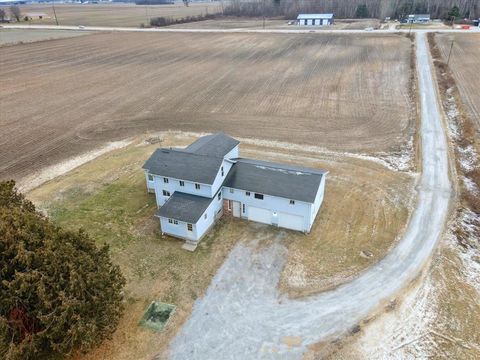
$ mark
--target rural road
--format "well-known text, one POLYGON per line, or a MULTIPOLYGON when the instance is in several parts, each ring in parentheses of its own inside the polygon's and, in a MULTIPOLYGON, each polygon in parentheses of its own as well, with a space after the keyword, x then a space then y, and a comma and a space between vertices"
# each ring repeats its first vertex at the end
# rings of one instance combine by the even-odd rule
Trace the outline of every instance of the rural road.
MULTIPOLYGON (((417 276, 430 257, 443 231, 447 216, 452 189, 449 177, 448 149, 434 81, 432 75, 432 66, 425 33, 418 31, 416 52, 421 106, 421 123, 420 128, 422 163, 422 172, 418 185, 417 204, 403 237, 396 247, 383 259, 354 280, 331 291, 299 300, 292 300, 280 297, 276 287, 287 251, 278 238, 271 246, 255 251, 244 245, 237 245, 214 278, 205 296, 196 302, 191 316, 170 344, 169 355, 172 359, 300 359, 308 346, 323 340, 330 340, 346 333, 385 302, 396 296, 398 292, 417 276)), ((280 231, 279 238, 285 236, 280 231)))
MULTIPOLYGON (((337 30, 333 29, 329 30, 326 29, 318 30, 309 29, 305 30, 294 29, 290 30, 274 29, 215 29, 159 28, 144 28, 122 27, 111 27, 89 26, 66 26, 44 25, 3 25, 3 29, 25 29, 40 30, 44 29, 53 30, 66 30, 89 31, 129 32, 152 32, 169 33, 173 32, 178 33, 268 33, 291 34, 303 34, 307 33, 328 34, 336 33, 339 34, 356 34, 360 33, 365 34, 392 33, 408 33, 411 31, 407 29, 398 30, 390 28, 386 29, 370 31, 360 30, 337 30)), ((425 29, 427 30, 412 29, 411 32, 420 33, 433 32, 452 33, 480 33, 480 28, 473 26, 470 30, 452 29, 425 29)))

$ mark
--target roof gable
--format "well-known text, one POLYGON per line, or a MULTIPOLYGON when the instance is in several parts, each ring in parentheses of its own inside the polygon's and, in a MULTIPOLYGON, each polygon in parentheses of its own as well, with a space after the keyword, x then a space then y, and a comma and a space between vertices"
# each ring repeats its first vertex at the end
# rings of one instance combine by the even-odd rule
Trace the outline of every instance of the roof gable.
POLYGON ((169 218, 185 222, 194 224, 198 222, 202 215, 215 198, 207 198, 179 192, 176 191, 158 211, 157 209, 156 215, 162 217, 169 218))
POLYGON ((156 175, 175 178, 180 180, 184 180, 211 185, 212 185, 223 161, 223 158, 210 156, 200 155, 179 150, 161 148, 156 150, 144 164, 143 168, 156 175))
POLYGON ((184 149, 184 151, 196 154, 210 156, 223 157, 229 152, 236 146, 241 142, 223 133, 217 133, 201 137, 184 149))
POLYGON ((323 176, 328 172, 321 170, 255 160, 251 159, 236 159, 236 162, 230 171, 223 185, 229 187, 274 196, 311 203, 314 202, 323 176))
POLYGON ((322 14, 299 14, 297 17, 297 19, 332 19, 334 16, 334 14, 330 13, 326 13, 322 14))

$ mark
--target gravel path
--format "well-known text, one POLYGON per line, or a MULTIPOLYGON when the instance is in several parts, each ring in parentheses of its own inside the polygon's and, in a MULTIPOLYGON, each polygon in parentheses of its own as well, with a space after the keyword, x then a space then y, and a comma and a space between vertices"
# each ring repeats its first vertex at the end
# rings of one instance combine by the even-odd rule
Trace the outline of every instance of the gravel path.
POLYGON ((197 301, 190 318, 170 345, 170 358, 175 359, 300 359, 307 346, 333 336, 344 334, 366 317, 383 301, 391 297, 417 275, 430 256, 443 230, 452 190, 449 178, 447 145, 434 82, 432 76, 432 68, 425 33, 417 33, 417 67, 418 71, 422 121, 421 126, 422 164, 423 171, 418 188, 418 203, 403 238, 390 254, 355 280, 332 291, 300 300, 289 300, 280 297, 276 287, 286 256, 286 250, 278 239, 269 247, 255 251, 243 245, 238 245, 232 252, 213 280, 205 297, 197 301))

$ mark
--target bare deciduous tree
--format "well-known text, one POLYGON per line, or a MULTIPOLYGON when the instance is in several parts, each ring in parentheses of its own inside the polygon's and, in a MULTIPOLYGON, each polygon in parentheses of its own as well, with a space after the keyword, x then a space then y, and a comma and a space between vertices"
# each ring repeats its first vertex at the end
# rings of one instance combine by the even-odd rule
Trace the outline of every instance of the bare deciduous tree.
POLYGON ((480 0, 321 0, 232 0, 225 7, 225 15, 255 16, 261 16, 265 13, 266 16, 284 16, 285 18, 292 19, 296 18, 299 13, 334 13, 336 18, 353 18, 355 17, 358 6, 366 6, 370 17, 382 19, 386 17, 400 18, 412 13, 426 13, 430 14, 432 18, 445 18, 450 10, 454 5, 458 6, 461 17, 479 18, 480 14, 480 0))
POLYGON ((9 9, 12 16, 13 17, 15 18, 17 22, 20 22, 21 16, 21 12, 20 8, 16 5, 11 5, 9 9))

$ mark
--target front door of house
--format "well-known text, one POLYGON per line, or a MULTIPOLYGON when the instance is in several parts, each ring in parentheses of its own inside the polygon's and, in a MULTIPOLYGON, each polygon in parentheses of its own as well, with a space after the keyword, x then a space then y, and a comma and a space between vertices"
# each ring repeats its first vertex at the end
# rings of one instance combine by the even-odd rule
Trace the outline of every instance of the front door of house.
POLYGON ((240 202, 236 201, 233 201, 232 204, 232 213, 234 217, 240 217, 240 212, 241 206, 240 202))

